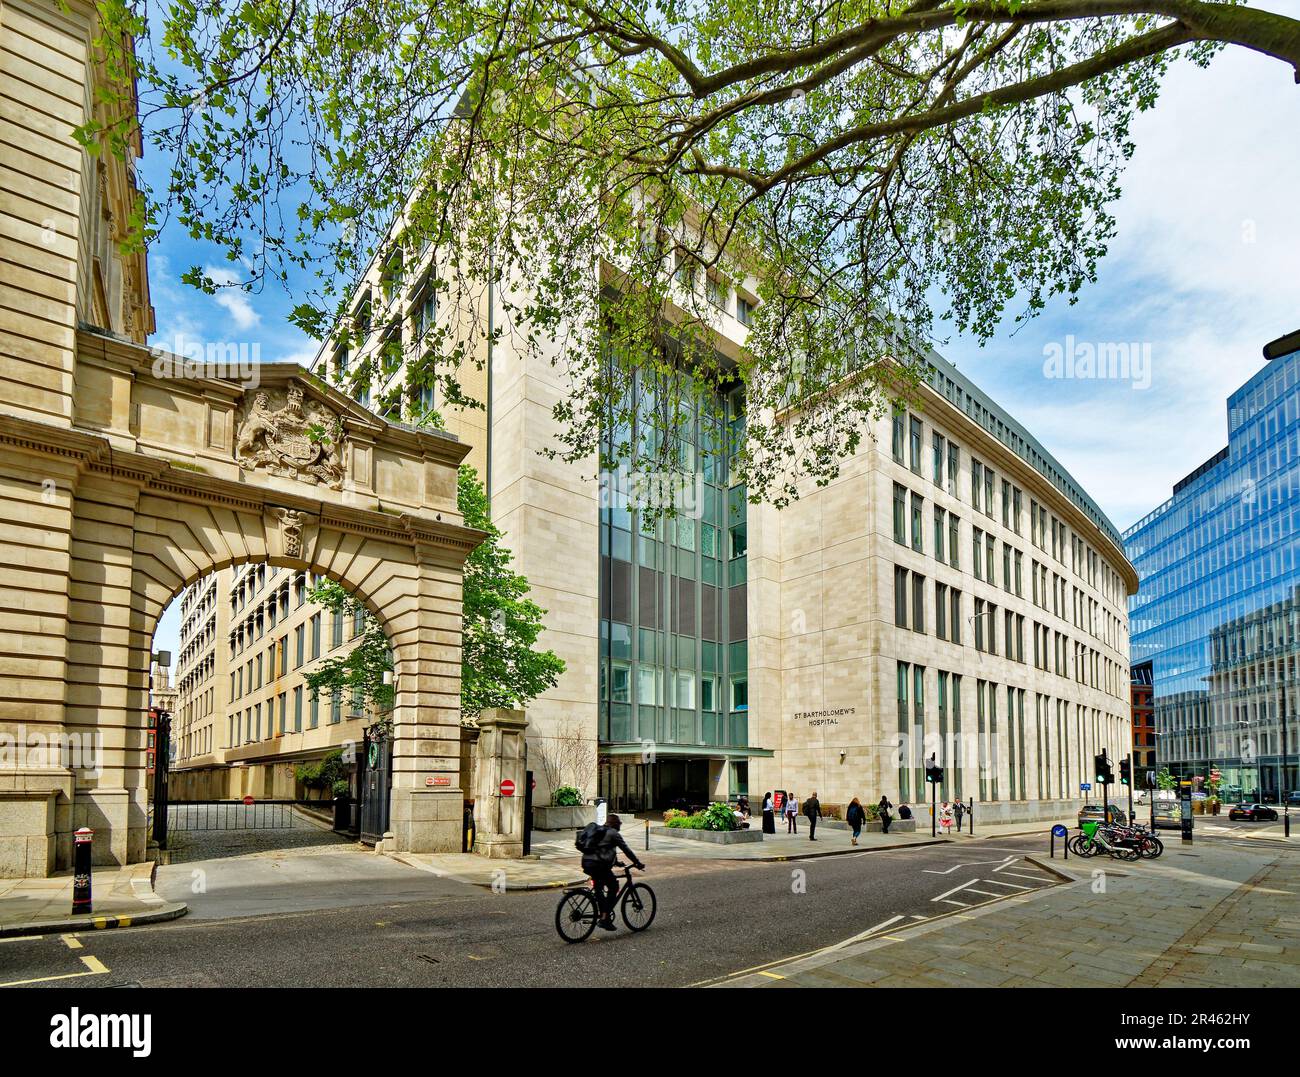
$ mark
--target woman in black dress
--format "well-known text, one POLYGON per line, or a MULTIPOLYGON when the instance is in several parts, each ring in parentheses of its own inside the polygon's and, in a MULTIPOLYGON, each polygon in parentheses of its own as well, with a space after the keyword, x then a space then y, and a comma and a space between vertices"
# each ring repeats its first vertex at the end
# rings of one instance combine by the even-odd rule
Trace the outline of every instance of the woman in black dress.
POLYGON ((762 812, 762 829, 764 834, 775 834, 775 820, 773 808, 773 800, 771 792, 767 792, 764 797, 762 812))

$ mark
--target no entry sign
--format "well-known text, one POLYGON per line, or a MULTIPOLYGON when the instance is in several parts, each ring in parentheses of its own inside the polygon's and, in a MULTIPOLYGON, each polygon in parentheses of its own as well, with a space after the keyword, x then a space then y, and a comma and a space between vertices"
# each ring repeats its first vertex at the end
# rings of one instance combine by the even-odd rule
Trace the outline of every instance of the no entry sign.
POLYGON ((501 795, 506 797, 513 796, 515 792, 515 783, 510 779, 504 779, 500 784, 500 791, 501 795))
POLYGON ((250 806, 254 804, 254 797, 250 795, 245 795, 243 798, 243 804, 246 806, 250 806))

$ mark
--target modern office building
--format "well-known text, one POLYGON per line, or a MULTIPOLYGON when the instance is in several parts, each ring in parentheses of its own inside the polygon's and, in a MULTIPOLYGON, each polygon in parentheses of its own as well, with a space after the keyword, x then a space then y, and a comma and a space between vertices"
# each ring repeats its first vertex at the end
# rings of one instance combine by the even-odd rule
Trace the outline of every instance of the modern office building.
MULTIPOLYGON (((559 685, 528 706, 530 746, 577 727, 598 763, 597 791, 624 811, 787 789, 839 806, 856 797, 927 800, 922 758, 936 751, 949 770, 938 797, 978 799, 988 819, 1052 817, 1075 806, 1097 751, 1120 757, 1130 744, 1127 599, 1137 585, 1118 532, 1067 471, 1013 418, 939 355, 927 356, 929 379, 910 408, 878 422, 838 479, 781 511, 751 504, 733 478, 725 446, 747 421, 740 387, 694 408, 678 449, 698 473, 699 511, 649 523, 609 493, 610 471, 596 481, 597 461, 568 465, 540 452, 554 444, 553 404, 568 390, 560 365, 514 348, 507 337, 484 349, 467 391, 488 404, 484 410, 448 409, 410 374, 432 324, 453 314, 439 308, 429 256, 397 248, 380 254, 355 289, 350 315, 363 340, 345 332, 323 345, 313 369, 332 384, 395 420, 437 409, 451 431, 475 447, 468 459, 486 481, 493 517, 546 614, 542 643, 567 662, 559 685)), ((742 350, 758 282, 743 278, 738 287, 707 279, 715 347, 725 361, 742 350)), ((658 378, 640 375, 630 391, 651 402, 667 388, 658 378)), ((623 431, 631 445, 654 431, 623 431)))
POLYGON ((1205 776, 1213 766, 1223 774, 1223 796, 1274 796, 1297 787, 1296 764, 1289 760, 1282 774, 1284 716, 1294 739, 1296 651, 1295 611, 1300 575, 1300 394, 1299 349, 1274 358, 1227 399, 1228 444, 1174 486, 1172 497, 1125 532, 1126 551, 1141 577, 1141 588, 1130 604, 1134 662, 1151 664, 1158 761, 1181 777, 1205 776))

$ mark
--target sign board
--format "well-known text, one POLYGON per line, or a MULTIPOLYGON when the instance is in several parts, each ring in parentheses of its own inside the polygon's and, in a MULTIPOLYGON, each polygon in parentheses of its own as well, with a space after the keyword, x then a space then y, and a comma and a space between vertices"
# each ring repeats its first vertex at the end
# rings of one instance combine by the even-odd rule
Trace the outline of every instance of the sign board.
POLYGON ((254 797, 250 795, 245 795, 242 802, 246 806, 250 806, 254 804, 254 797))
POLYGON ((443 786, 450 786, 450 777, 445 775, 431 775, 426 777, 425 782, 426 787, 443 786))
POLYGON ((435 781, 434 776, 426 776, 425 783, 426 787, 432 787, 435 781))
POLYGON ((504 779, 500 784, 500 794, 505 797, 513 796, 515 792, 515 783, 510 779, 504 779))
POLYGON ((1052 833, 1054 837, 1064 838, 1069 834, 1066 826, 1062 824, 1055 824, 1052 829, 1052 833))
POLYGON ((1080 790, 1085 792, 1088 791, 1092 788, 1092 784, 1086 782, 1084 783, 1080 783, 1080 790))
POLYGON ((782 814, 787 798, 786 790, 776 790, 773 795, 773 811, 778 817, 782 814))

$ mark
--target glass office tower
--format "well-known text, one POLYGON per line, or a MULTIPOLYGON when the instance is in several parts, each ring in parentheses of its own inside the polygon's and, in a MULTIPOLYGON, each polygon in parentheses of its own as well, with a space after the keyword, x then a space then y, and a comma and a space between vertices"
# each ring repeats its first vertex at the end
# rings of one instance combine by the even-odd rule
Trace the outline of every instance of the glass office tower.
POLYGON ((611 497, 601 509, 599 791, 618 811, 706 803, 721 791, 731 797, 748 793, 748 757, 773 753, 748 745, 747 504, 745 487, 734 478, 733 450, 743 443, 744 398, 738 387, 702 406, 679 388, 667 385, 662 371, 638 370, 629 389, 638 399, 636 428, 630 431, 606 425, 602 450, 615 475, 650 475, 668 437, 678 468, 697 480, 675 516, 638 513, 635 498, 611 497), (673 411, 672 422, 663 420, 664 409, 673 411))
POLYGON ((1300 786, 1296 771, 1297 610, 1300 606, 1300 406, 1300 350, 1274 359, 1228 398, 1228 445, 1174 486, 1173 497, 1125 532, 1126 553, 1142 578, 1139 593, 1129 600, 1133 664, 1151 661, 1158 762, 1180 777, 1205 776, 1214 765, 1223 772, 1223 798, 1273 799, 1300 786))

